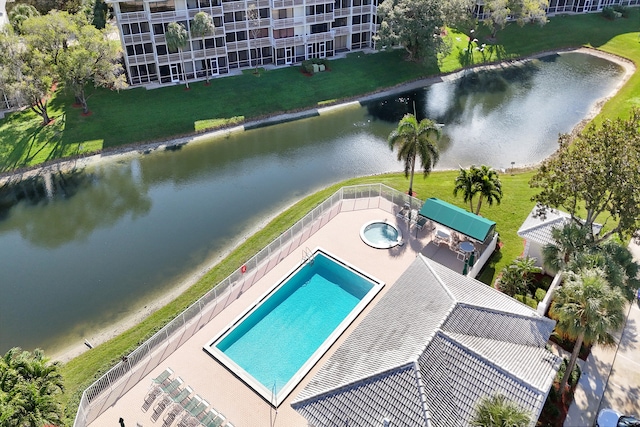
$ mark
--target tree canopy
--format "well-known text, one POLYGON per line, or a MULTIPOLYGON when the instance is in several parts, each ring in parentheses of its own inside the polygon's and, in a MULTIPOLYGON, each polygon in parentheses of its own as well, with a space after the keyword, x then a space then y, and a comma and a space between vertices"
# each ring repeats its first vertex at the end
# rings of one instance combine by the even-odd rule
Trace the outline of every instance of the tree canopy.
POLYGON ((592 237, 596 244, 617 233, 623 241, 630 236, 640 239, 640 172, 640 110, 634 108, 629 119, 606 120, 599 128, 593 125, 573 140, 567 135, 562 135, 559 140, 560 147, 556 155, 544 161, 530 182, 531 187, 541 190, 532 200, 538 202, 543 212, 548 208, 560 208, 570 214, 575 223, 593 235, 593 225, 597 218, 609 230, 592 237))
POLYGON ((57 396, 64 391, 63 380, 58 362, 51 363, 44 355, 42 350, 37 349, 32 353, 16 347, 9 350, 0 360, 0 426, 22 427, 41 426, 47 424, 61 425, 63 413, 57 396))
POLYGON ((75 35, 75 42, 70 44, 61 54, 58 66, 60 78, 64 79, 66 87, 72 91, 76 100, 82 105, 84 114, 89 113, 85 89, 91 83, 97 87, 104 87, 116 90, 124 89, 127 85, 123 69, 119 61, 121 53, 120 43, 116 40, 109 40, 106 30, 99 30, 92 25, 84 25, 78 29, 75 35))
POLYGON ((521 26, 530 23, 535 23, 541 25, 547 24, 548 20, 546 14, 546 10, 549 4, 549 0, 485 0, 484 7, 486 17, 483 23, 492 29, 492 37, 495 37, 498 30, 502 29, 508 21, 514 19, 521 26))
POLYGON ((437 53, 446 51, 447 47, 441 35, 441 29, 445 26, 443 3, 439 0, 384 0, 378 7, 378 16, 381 21, 380 28, 377 34, 374 38, 377 42, 379 47, 401 46, 407 51, 409 60, 416 61, 432 60, 437 57, 437 53))

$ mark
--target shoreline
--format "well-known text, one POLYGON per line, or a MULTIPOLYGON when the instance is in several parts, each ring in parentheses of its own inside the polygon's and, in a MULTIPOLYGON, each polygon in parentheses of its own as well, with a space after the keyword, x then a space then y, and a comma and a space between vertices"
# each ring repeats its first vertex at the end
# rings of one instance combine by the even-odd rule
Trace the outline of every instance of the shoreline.
MULTIPOLYGON (((254 128, 296 120, 348 107, 363 101, 368 101, 406 91, 414 90, 439 81, 454 79, 467 72, 501 68, 554 53, 573 52, 585 53, 604 58, 619 65, 625 70, 620 82, 612 89, 610 94, 597 101, 588 113, 571 131, 571 135, 577 135, 601 110, 603 105, 616 94, 635 72, 636 68, 633 62, 624 58, 595 49, 582 47, 580 48, 540 52, 525 58, 492 64, 484 64, 459 70, 448 74, 429 77, 399 85, 370 94, 324 107, 277 115, 244 123, 240 125, 188 136, 134 146, 127 146, 88 156, 65 160, 0 177, 0 184, 48 173, 61 172, 93 166, 104 162, 117 161, 173 146, 198 143, 254 128)), ((65 363, 89 350, 88 342, 94 347, 108 341, 140 323, 155 311, 172 301, 194 284, 210 270, 214 268, 234 250, 244 243, 247 239, 297 201, 293 201, 260 222, 247 228, 238 239, 218 254, 208 259, 172 287, 169 292, 164 292, 142 306, 132 307, 131 313, 119 321, 101 328, 78 341, 67 345, 63 344, 50 355, 51 359, 65 363)), ((537 163, 527 168, 536 167, 537 163)))

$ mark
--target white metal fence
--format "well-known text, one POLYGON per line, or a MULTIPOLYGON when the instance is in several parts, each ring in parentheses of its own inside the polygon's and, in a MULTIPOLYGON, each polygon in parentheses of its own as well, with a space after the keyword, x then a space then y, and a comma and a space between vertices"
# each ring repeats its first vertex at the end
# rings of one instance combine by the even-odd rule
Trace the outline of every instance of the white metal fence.
POLYGON ((112 368, 83 392, 73 427, 83 427, 92 421, 104 410, 130 389, 196 332, 242 293, 255 283, 283 259, 340 212, 376 208, 383 209, 394 214, 394 207, 408 203, 419 208, 423 202, 382 184, 369 184, 342 188, 328 198, 236 270, 127 356, 124 360, 112 368))

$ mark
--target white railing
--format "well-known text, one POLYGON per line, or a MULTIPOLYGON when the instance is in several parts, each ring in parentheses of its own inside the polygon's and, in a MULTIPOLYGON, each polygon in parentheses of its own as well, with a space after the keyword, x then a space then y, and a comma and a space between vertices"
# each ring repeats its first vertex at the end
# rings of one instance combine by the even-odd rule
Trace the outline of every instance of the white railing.
POLYGON ((212 289, 190 306, 91 385, 83 392, 73 427, 85 427, 129 390, 142 378, 154 369, 174 351, 243 292, 255 283, 287 256, 302 245, 306 240, 340 212, 368 209, 382 209, 395 214, 394 207, 402 206, 406 203, 416 206, 422 206, 422 201, 382 184, 368 184, 344 187, 325 200, 212 289))
POLYGON ((559 287, 562 281, 562 273, 557 273, 554 277, 550 286, 543 300, 538 303, 537 310, 538 314, 544 316, 550 306, 553 295, 558 287, 559 287))

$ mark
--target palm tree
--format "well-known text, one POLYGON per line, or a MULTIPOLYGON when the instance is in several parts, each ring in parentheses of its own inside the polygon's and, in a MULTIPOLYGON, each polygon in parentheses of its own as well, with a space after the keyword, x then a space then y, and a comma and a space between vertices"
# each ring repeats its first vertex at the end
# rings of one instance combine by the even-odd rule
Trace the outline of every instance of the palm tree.
POLYGON ((577 271, 587 268, 601 268, 606 279, 611 286, 619 289, 628 301, 633 301, 636 296, 636 290, 640 288, 640 281, 638 277, 640 266, 634 261, 632 252, 625 246, 615 241, 610 239, 596 246, 590 247, 587 251, 579 252, 574 256, 566 268, 571 271, 577 271))
POLYGON ((476 172, 474 170, 479 169, 475 166, 471 166, 468 170, 460 168, 459 173, 455 180, 455 184, 453 192, 454 196, 458 196, 458 192, 462 192, 463 197, 463 201, 470 204, 470 212, 473 212, 473 198, 478 191, 476 183, 474 177, 476 172))
POLYGON ((542 270, 535 265, 536 259, 528 256, 524 258, 520 257, 516 259, 502 270, 502 274, 499 280, 499 289, 506 294, 513 297, 515 294, 526 295, 529 291, 529 287, 532 282, 534 273, 538 273, 542 270))
POLYGON ((557 273, 567 268, 572 259, 579 253, 585 251, 589 244, 587 229, 572 222, 567 224, 563 227, 558 227, 553 229, 551 234, 556 244, 548 244, 543 247, 542 251, 544 267, 553 273, 557 273))
POLYGON ((487 199, 488 204, 491 206, 495 200, 496 204, 500 204, 502 196, 502 186, 497 172, 489 166, 483 165, 474 171, 474 180, 477 186, 477 193, 479 194, 479 198, 475 214, 478 215, 480 211, 483 199, 487 199))
MULTIPOLYGON (((205 12, 198 12, 194 17, 191 26, 191 31, 194 37, 201 37, 202 43, 203 52, 206 51, 205 46, 205 37, 214 33, 215 27, 213 22, 213 18, 205 12)), ((206 84, 209 85, 209 62, 206 58, 206 53, 205 56, 206 84)))
POLYGON ((478 405, 474 416, 470 424, 475 427, 524 427, 529 425, 531 421, 530 414, 521 408, 515 402, 508 400, 503 394, 495 394, 492 396, 483 398, 478 405))
POLYGON ((568 272, 563 286, 559 288, 551 305, 550 314, 557 322, 556 328, 563 337, 576 341, 559 389, 562 395, 566 387, 567 382, 574 368, 582 343, 589 344, 614 345, 614 339, 610 333, 618 330, 623 326, 625 319, 624 311, 625 299, 619 289, 613 288, 608 284, 603 272, 599 269, 582 270, 578 273, 568 272))
POLYGON ((42 350, 37 349, 32 353, 16 348, 12 348, 0 360, 0 421, 0 425, 5 425, 37 427, 47 424, 61 425, 62 411, 57 396, 64 390, 63 381, 58 362, 51 363, 44 355, 42 350))
POLYGON ((416 159, 419 155, 421 161, 421 165, 425 178, 429 174, 439 159, 439 152, 436 144, 441 135, 440 128, 436 123, 429 119, 424 119, 419 122, 413 114, 406 114, 400 121, 397 128, 389 134, 388 141, 389 145, 392 150, 398 145, 398 160, 404 162, 404 168, 405 176, 410 178, 408 195, 413 196, 413 181, 416 159))
POLYGON ((186 85, 186 89, 189 89, 189 84, 186 78, 186 73, 184 67, 183 57, 182 53, 183 49, 187 44, 188 40, 188 34, 186 29, 183 25, 176 22, 169 23, 165 33, 165 37, 168 49, 171 51, 177 50, 180 55, 180 63, 185 81, 186 85))

